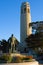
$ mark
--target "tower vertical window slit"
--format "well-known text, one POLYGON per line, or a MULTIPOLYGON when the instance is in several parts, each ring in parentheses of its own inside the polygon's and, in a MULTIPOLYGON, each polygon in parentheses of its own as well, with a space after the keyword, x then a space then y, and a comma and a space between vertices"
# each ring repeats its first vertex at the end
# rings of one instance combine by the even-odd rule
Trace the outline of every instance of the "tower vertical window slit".
POLYGON ((28 8, 28 14, 30 12, 28 8))
POLYGON ((26 13, 26 8, 24 8, 24 13, 26 13))
POLYGON ((21 9, 21 13, 23 13, 23 9, 21 9))

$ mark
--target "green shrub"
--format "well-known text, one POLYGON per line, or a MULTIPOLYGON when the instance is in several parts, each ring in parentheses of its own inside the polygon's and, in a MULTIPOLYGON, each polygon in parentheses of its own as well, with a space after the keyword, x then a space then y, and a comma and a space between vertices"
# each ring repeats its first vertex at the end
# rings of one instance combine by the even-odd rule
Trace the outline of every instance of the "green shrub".
POLYGON ((0 57, 0 60, 3 61, 7 62, 11 62, 12 58, 10 54, 4 54, 4 55, 0 57))
POLYGON ((29 60, 29 58, 24 58, 21 60, 29 60))
MULTIPOLYGON (((1 58, 0 56, 0 60, 2 60, 3 62, 12 63, 16 63, 27 62, 32 61, 32 56, 28 56, 24 57, 19 56, 11 57, 11 54, 4 54, 1 58)), ((0 62, 1 62, 2 61, 0 61, 0 62)))
POLYGON ((18 63, 22 62, 22 58, 20 57, 16 57, 18 56, 14 57, 13 56, 12 62, 14 63, 18 63))

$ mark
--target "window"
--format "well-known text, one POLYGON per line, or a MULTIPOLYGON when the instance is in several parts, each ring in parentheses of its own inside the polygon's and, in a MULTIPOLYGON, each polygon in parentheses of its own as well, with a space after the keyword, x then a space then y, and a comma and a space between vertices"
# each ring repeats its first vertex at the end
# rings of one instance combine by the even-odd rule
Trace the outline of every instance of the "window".
POLYGON ((26 8, 24 8, 24 13, 26 13, 26 8))
POLYGON ((23 13, 23 9, 21 9, 21 13, 23 13))
POLYGON ((29 8, 28 10, 28 14, 30 12, 29 8))

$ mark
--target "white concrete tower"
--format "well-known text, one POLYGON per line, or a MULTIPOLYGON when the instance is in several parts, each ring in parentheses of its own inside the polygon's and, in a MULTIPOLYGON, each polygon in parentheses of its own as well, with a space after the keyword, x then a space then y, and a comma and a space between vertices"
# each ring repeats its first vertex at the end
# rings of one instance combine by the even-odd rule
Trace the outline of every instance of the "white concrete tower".
POLYGON ((21 14, 20 18, 21 16, 20 23, 20 42, 23 43, 26 38, 32 33, 32 28, 28 25, 31 23, 31 19, 30 10, 30 6, 28 2, 23 2, 21 6, 21 14))

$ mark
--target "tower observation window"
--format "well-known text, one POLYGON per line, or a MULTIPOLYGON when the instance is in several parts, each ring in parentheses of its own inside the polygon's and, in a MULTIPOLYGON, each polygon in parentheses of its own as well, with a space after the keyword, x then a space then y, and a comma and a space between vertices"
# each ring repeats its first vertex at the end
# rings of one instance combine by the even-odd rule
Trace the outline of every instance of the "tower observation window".
POLYGON ((21 13, 23 13, 23 9, 21 9, 21 13))
POLYGON ((30 12, 29 8, 28 10, 28 14, 30 12))
POLYGON ((26 13, 26 8, 24 8, 24 13, 26 13))

